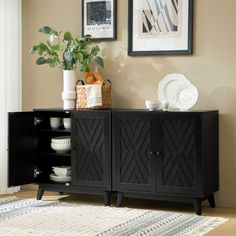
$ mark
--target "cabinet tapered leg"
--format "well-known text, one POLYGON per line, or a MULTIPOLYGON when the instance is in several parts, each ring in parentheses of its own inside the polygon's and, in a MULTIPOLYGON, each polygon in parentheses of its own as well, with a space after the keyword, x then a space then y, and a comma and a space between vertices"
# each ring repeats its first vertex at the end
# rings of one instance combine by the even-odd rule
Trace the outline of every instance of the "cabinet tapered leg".
POLYGON ((44 193, 44 189, 40 186, 38 186, 37 196, 37 200, 41 200, 44 193))
POLYGON ((210 196, 209 194, 208 201, 209 203, 212 208, 215 208, 215 201, 214 196, 212 193, 210 196))
POLYGON ((106 206, 110 206, 110 192, 108 191, 104 191, 104 205, 106 206))
POLYGON ((122 192, 118 192, 117 201, 117 207, 121 207, 124 199, 123 194, 122 192))
POLYGON ((201 199, 194 199, 193 202, 193 206, 195 211, 197 215, 201 215, 202 211, 201 206, 201 199))

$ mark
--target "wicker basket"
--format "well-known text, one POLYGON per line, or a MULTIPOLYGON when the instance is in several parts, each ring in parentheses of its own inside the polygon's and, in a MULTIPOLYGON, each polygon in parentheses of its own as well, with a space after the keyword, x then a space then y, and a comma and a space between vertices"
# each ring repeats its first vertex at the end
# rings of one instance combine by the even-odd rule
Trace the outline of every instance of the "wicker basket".
MULTIPOLYGON (((100 106, 92 107, 95 109, 110 109, 112 105, 111 98, 111 81, 109 80, 105 80, 103 85, 102 86, 102 106, 100 106)), ((77 82, 76 89, 77 96, 76 105, 76 109, 79 109, 88 108, 87 103, 87 97, 85 88, 84 83, 81 79, 77 82), (80 82, 83 84, 78 84, 80 82)))

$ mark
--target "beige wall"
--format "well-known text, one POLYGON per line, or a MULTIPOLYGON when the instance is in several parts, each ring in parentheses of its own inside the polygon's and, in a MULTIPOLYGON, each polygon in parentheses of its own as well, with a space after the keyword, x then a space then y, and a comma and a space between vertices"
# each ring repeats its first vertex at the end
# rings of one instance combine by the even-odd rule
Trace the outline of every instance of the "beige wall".
MULTIPOLYGON (((195 0, 194 25, 194 54, 189 56, 175 56, 165 57, 161 56, 127 57, 127 0, 118 0, 118 38, 115 42, 101 43, 103 49, 102 53, 105 59, 105 69, 103 73, 105 77, 111 79, 113 83, 113 107, 144 108, 144 99, 155 99, 158 82, 168 73, 183 73, 199 89, 199 99, 195 108, 220 109, 220 190, 216 195, 217 205, 236 207, 236 81, 236 16, 235 12, 236 6, 236 0, 226 0, 227 4, 222 4, 222 0, 195 0)), ((23 110, 29 110, 33 108, 56 107, 61 106, 62 76, 60 71, 43 66, 35 66, 34 57, 28 53, 32 45, 44 39, 37 29, 44 25, 50 25, 56 29, 73 31, 76 35, 80 33, 80 0, 75 0, 23 0, 23 110)))

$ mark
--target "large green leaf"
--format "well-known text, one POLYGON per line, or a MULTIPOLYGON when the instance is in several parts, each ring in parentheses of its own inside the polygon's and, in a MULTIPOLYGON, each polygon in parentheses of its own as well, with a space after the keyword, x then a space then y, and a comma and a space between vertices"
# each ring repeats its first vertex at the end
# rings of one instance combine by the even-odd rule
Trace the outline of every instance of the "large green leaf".
POLYGON ((73 59, 71 52, 66 51, 65 53, 64 51, 64 56, 63 54, 64 59, 67 63, 71 63, 73 59))
POLYGON ((70 32, 66 32, 64 33, 64 37, 63 41, 71 41, 72 37, 71 33, 70 32))
POLYGON ((46 63, 46 61, 44 57, 39 57, 36 61, 37 66, 38 65, 42 65, 46 63))
POLYGON ((37 48, 36 46, 33 46, 30 51, 31 54, 34 54, 36 52, 37 48))
POLYGON ((39 50, 45 52, 43 51, 48 51, 48 48, 46 44, 42 43, 41 42, 38 46, 38 48, 39 50))
POLYGON ((95 46, 93 46, 91 52, 91 54, 96 56, 97 54, 100 50, 99 46, 97 45, 95 46))
POLYGON ((54 68, 59 66, 59 64, 56 59, 50 59, 52 58, 46 60, 47 65, 48 63, 50 67, 54 68))
POLYGON ((95 57, 94 61, 96 65, 100 66, 104 68, 104 64, 103 60, 100 56, 96 56, 98 57, 95 57))
POLYGON ((56 45, 51 46, 51 49, 55 52, 61 51, 60 50, 60 45, 56 44, 56 45))
POLYGON ((50 34, 51 31, 52 33, 53 29, 48 26, 43 26, 43 27, 38 30, 38 31, 46 34, 50 34))

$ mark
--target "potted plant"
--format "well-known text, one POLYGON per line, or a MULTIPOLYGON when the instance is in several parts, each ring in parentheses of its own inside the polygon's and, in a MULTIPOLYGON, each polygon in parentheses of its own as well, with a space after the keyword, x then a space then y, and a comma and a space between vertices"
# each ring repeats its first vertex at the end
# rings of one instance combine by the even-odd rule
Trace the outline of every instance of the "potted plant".
POLYGON ((57 31, 48 26, 41 27, 38 31, 47 35, 47 39, 46 43, 42 42, 32 47, 31 52, 32 54, 36 54, 39 56, 36 61, 36 65, 42 65, 47 64, 53 68, 58 68, 63 70, 63 87, 62 98, 64 101, 64 109, 73 109, 75 106, 76 94, 75 90, 76 82, 76 78, 75 69, 79 66, 81 71, 87 73, 92 67, 99 66, 103 66, 103 60, 98 54, 100 50, 98 46, 91 44, 91 35, 85 35, 84 37, 74 36, 68 31, 63 34, 61 31, 57 31))

